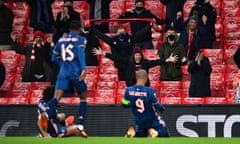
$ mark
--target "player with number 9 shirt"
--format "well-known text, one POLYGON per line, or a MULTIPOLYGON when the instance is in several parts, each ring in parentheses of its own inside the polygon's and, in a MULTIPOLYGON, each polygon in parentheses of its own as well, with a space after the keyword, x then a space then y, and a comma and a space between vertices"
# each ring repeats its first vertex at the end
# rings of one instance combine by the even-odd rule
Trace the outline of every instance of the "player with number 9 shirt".
POLYGON ((163 111, 164 110, 164 106, 158 102, 156 95, 156 94, 152 88, 145 86, 145 82, 146 83, 148 78, 147 73, 145 70, 140 70, 136 72, 136 74, 137 84, 126 89, 122 102, 123 106, 126 107, 131 107, 135 118, 136 127, 135 128, 129 128, 129 129, 126 135, 128 137, 144 137, 148 136, 153 137, 167 137, 168 135, 167 127, 165 122, 160 115, 163 111))
MULTIPOLYGON (((55 99, 60 100, 60 99, 63 95, 65 90, 69 90, 73 84, 81 100, 80 103, 78 114, 79 114, 78 119, 78 123, 83 126, 86 115, 86 111, 87 105, 86 98, 87 86, 84 80, 86 76, 86 70, 85 72, 86 67, 85 56, 84 49, 85 51, 86 39, 78 34, 82 33, 81 32, 81 25, 79 21, 72 21, 70 24, 70 32, 59 39, 54 49, 53 48, 52 60, 54 63, 59 64, 60 68, 57 79, 55 89, 55 99)), ((86 131, 82 131, 82 135, 83 137, 87 137, 86 131)))

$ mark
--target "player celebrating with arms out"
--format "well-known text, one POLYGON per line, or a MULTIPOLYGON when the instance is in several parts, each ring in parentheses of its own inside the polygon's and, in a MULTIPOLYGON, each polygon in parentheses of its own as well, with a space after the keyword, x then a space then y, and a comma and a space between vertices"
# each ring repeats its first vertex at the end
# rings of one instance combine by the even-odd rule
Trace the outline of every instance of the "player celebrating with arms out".
POLYGON ((136 72, 136 77, 137 81, 136 85, 129 87, 126 89, 122 103, 124 107, 128 107, 130 106, 134 115, 136 124, 135 130, 131 126, 128 130, 126 137, 145 137, 149 135, 149 136, 153 138, 156 137, 165 137, 169 136, 168 133, 166 124, 158 113, 163 112, 164 108, 163 104, 158 103, 157 99, 156 94, 152 88, 145 86, 145 82, 146 83, 148 78, 147 73, 145 70, 140 70, 136 72))
MULTIPOLYGON (((87 86, 84 80, 86 76, 86 72, 85 70, 86 68, 85 55, 84 51, 86 43, 86 39, 78 34, 82 33, 81 32, 81 25, 79 21, 78 21, 73 20, 70 24, 70 32, 66 35, 60 38, 55 47, 53 51, 52 57, 52 61, 55 63, 59 64, 60 68, 57 79, 55 89, 55 96, 51 101, 55 100, 59 101, 60 99, 63 95, 65 90, 69 90, 72 85, 75 87, 78 94, 81 100, 80 103, 78 114, 79 114, 78 119, 79 125, 83 126, 86 114, 87 103, 86 100, 87 86)), ((87 133, 82 128, 81 130, 81 135, 84 137, 88 137, 87 133)))

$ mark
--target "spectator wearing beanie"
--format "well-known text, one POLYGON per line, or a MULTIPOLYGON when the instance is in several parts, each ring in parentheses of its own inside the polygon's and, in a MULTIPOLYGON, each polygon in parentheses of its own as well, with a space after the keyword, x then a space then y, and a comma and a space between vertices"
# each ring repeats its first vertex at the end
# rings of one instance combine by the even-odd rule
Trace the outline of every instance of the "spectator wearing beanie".
POLYGON ((46 42, 44 41, 45 37, 44 33, 40 31, 35 31, 33 37, 33 43, 26 46, 27 47, 21 47, 16 40, 16 35, 14 34, 11 35, 13 42, 12 46, 15 51, 20 54, 25 55, 25 63, 24 68, 22 72, 22 81, 25 82, 45 81, 49 81, 50 77, 52 77, 48 75, 51 73, 50 67, 51 53, 51 48, 53 47, 52 38, 47 38, 46 42))

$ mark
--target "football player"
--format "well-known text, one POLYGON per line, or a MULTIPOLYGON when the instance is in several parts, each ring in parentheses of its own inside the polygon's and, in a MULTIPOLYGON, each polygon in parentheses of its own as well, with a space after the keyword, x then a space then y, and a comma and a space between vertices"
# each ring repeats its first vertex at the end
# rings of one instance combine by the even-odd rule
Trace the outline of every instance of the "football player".
POLYGON ((134 128, 130 127, 126 135, 126 137, 148 137, 146 136, 155 137, 165 137, 169 136, 167 129, 167 126, 165 122, 160 115, 161 112, 165 109, 163 105, 159 103, 157 99, 156 94, 152 88, 145 86, 145 82, 146 83, 148 78, 147 73, 145 70, 140 70, 136 72, 136 77, 137 81, 136 85, 129 87, 127 87, 123 98, 122 103, 124 107, 131 107, 135 118, 136 127, 134 128))

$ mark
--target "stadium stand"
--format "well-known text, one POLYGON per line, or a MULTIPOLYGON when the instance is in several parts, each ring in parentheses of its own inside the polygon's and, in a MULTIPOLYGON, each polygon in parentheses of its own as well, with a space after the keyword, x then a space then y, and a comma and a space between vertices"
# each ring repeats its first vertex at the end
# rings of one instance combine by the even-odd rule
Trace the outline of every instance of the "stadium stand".
MULTIPOLYGON (((159 97, 159 101, 165 104, 232 104, 236 103, 234 98, 233 79, 236 75, 238 71, 237 67, 234 63, 232 57, 234 53, 240 45, 240 20, 237 16, 240 12, 240 8, 236 5, 235 0, 211 0, 217 11, 217 22, 215 25, 217 36, 217 40, 214 49, 204 49, 204 53, 210 60, 213 70, 211 77, 211 88, 212 96, 205 98, 191 98, 188 96, 188 92, 190 80, 190 76, 187 70, 187 66, 182 66, 183 74, 183 80, 178 82, 165 82, 159 81, 160 70, 160 66, 151 68, 149 72, 151 85, 156 91, 159 97)), ((50 83, 41 82, 27 83, 21 82, 21 74, 24 63, 24 57, 17 54, 11 50, 1 51, 0 58, 6 68, 7 73, 5 82, 0 89, 0 104, 36 104, 41 96, 41 90, 50 85, 50 83)), ((122 96, 126 87, 124 82, 118 81, 117 76, 117 71, 114 67, 113 62, 107 58, 99 57, 99 66, 95 67, 87 67, 87 76, 86 80, 88 87, 88 102, 91 104, 120 104, 122 96)), ((24 2, 7 2, 6 5, 13 11, 14 17, 13 32, 17 34, 17 39, 22 45, 26 45, 32 41, 32 37, 33 32, 29 25, 29 6, 24 2)), ((118 2, 120 1, 113 1, 110 5, 110 17, 114 19, 118 17, 122 13, 131 9, 134 7, 134 0, 124 1, 118 2)), ((153 36, 154 50, 144 50, 143 53, 146 58, 151 59, 156 59, 157 57, 156 51, 158 47, 162 42, 163 34, 154 31, 153 36)), ((152 0, 146 0, 146 7, 152 11, 156 15, 161 18, 165 18, 165 6, 158 1, 152 0)), ((74 1, 74 9, 81 13, 81 21, 88 19, 89 11, 88 12, 89 7, 85 1, 74 1)), ((55 18, 57 13, 63 8, 63 0, 56 0, 52 6, 53 14, 55 18)), ((184 6, 184 19, 187 19, 189 13, 192 6, 193 6, 194 0, 188 0, 184 6)), ((75 96, 70 98, 62 98, 61 102, 74 104, 79 103, 79 99, 75 96)), ((110 49, 108 45, 101 40, 102 49, 109 51, 110 49)), ((116 23, 110 23, 110 32, 113 32, 116 25, 116 23)))

